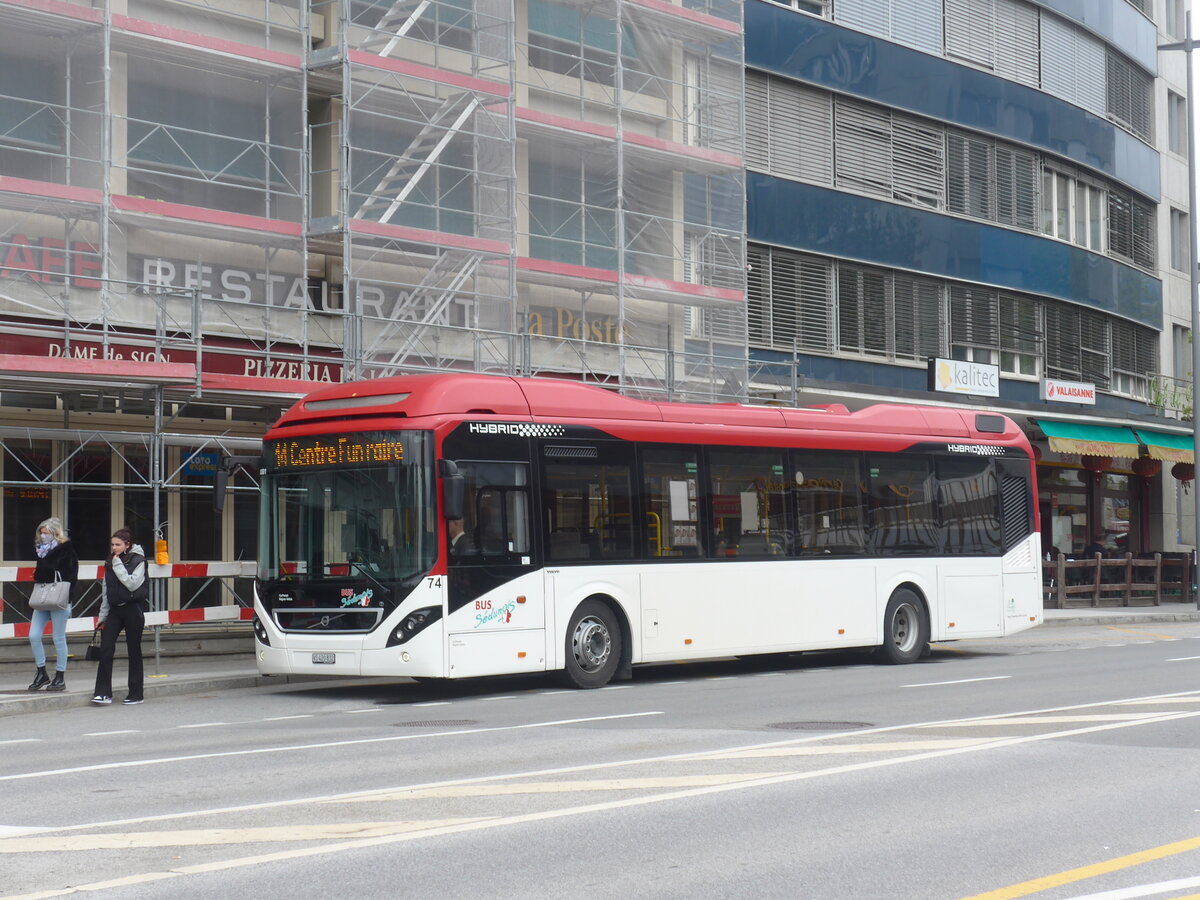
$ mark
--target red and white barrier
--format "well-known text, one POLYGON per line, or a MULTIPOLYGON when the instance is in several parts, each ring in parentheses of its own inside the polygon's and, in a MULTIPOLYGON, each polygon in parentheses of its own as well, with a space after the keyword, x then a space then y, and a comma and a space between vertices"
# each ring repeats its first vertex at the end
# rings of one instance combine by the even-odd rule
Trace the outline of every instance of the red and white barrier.
MULTIPOLYGON (((253 609, 234 605, 148 612, 144 622, 149 626, 206 622, 250 620, 254 614, 253 609)), ((148 563, 148 576, 153 578, 252 577, 256 571, 256 563, 251 562, 183 563, 162 566, 148 563)), ((0 566, 0 582, 32 582, 35 566, 0 566)), ((28 638, 31 626, 27 623, 0 624, 0 638, 28 638)), ((68 619, 66 632, 91 632, 96 628, 97 616, 68 619)), ((104 565, 80 565, 79 580, 98 580, 103 577, 104 565)))
MULTIPOLYGON (((151 578, 253 577, 256 573, 256 563, 252 561, 228 562, 179 563, 162 566, 148 562, 148 574, 151 578)), ((0 566, 0 582, 33 582, 35 566, 0 566)), ((104 564, 80 564, 78 576, 79 580, 100 580, 103 576, 104 564)))
MULTIPOLYGON (((227 621, 247 621, 253 618, 254 612, 252 608, 232 605, 226 606, 148 612, 145 617, 145 625, 150 626, 204 622, 227 621)), ((97 627, 97 616, 67 619, 67 633, 78 632, 91 632, 97 627)), ((31 627, 29 623, 0 625, 0 639, 11 638, 27 638, 31 627)), ((50 627, 47 623, 45 634, 50 634, 50 627)))

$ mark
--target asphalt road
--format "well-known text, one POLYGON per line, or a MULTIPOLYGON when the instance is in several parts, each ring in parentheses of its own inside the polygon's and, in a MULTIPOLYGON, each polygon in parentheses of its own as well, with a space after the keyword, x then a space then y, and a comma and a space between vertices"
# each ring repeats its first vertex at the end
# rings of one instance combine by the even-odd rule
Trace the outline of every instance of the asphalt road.
POLYGON ((54 897, 85 890, 119 898, 512 897, 994 898, 1177 897, 1200 894, 1200 622, 1036 630, 1016 639, 940 645, 917 665, 890 668, 855 653, 639 669, 633 681, 596 691, 566 691, 541 678, 494 679, 437 687, 398 682, 244 689, 165 699, 139 706, 59 710, 0 719, 0 896, 54 897))

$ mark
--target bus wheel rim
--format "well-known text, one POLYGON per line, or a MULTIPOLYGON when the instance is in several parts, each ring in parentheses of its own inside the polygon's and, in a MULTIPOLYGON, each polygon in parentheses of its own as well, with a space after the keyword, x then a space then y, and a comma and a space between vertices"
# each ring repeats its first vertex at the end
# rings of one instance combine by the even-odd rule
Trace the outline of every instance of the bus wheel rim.
POLYGON ((915 644, 917 631, 916 624, 916 616, 914 608, 908 604, 902 604, 897 608, 892 620, 892 638, 895 645, 902 651, 910 651, 915 644))
POLYGON ((574 657, 581 668, 590 672, 600 670, 607 661, 611 648, 611 639, 605 623, 597 618, 589 616, 580 620, 576 627, 572 639, 574 657))

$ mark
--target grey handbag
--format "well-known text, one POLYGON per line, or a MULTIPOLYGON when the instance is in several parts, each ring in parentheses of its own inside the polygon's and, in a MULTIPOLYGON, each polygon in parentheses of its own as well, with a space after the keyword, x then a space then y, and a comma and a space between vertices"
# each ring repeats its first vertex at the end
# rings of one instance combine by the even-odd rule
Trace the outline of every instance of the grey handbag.
POLYGON ((60 574, 55 572, 55 581, 35 584, 29 599, 30 609, 37 610, 54 611, 67 609, 70 602, 71 584, 61 580, 60 574))

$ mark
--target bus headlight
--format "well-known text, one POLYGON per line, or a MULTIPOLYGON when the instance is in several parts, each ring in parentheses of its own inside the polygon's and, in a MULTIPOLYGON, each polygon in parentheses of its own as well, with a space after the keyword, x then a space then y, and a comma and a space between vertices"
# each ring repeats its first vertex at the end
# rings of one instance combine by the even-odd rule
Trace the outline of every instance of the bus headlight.
POLYGON ((265 627, 262 623, 257 615, 254 615, 252 622, 252 628, 257 640, 265 646, 270 646, 269 638, 265 627))
POLYGON ((440 606, 419 608, 405 616, 389 636, 387 646, 395 646, 406 642, 442 617, 442 610, 440 606))

